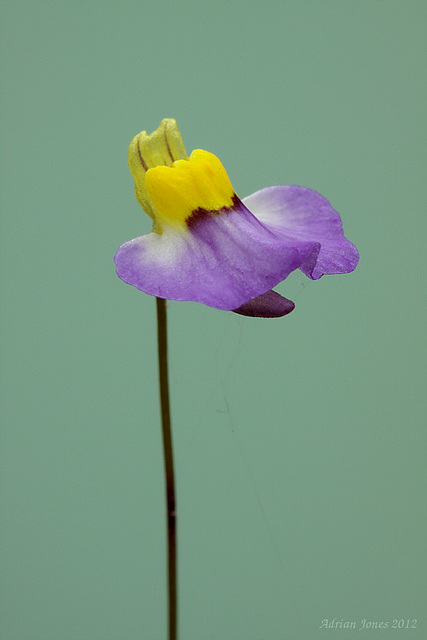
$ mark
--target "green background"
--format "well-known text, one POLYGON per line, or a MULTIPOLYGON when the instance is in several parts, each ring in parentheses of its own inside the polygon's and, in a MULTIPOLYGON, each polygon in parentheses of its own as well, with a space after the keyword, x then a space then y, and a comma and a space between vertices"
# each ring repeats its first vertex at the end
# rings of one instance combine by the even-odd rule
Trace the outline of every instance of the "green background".
POLYGON ((155 301, 116 278, 112 257, 120 244, 151 229, 136 201, 127 164, 127 143, 141 129, 154 130, 163 117, 176 117, 188 150, 201 147, 219 155, 239 196, 273 184, 301 184, 322 192, 342 215, 346 235, 358 246, 362 258, 355 273, 310 281, 298 271, 276 289, 296 302, 295 312, 280 320, 253 320, 193 303, 169 303, 170 370, 178 497, 180 640, 316 640, 426 638, 424 563, 425 539, 425 284, 425 67, 426 4, 420 1, 114 2, 2 2, 2 201, 3 347, 1 640, 159 640, 165 638, 165 528, 163 474, 157 393, 155 301), (347 621, 389 621, 388 630, 362 631, 319 628, 325 618, 347 621), (417 629, 392 630, 393 619, 417 619, 417 629))

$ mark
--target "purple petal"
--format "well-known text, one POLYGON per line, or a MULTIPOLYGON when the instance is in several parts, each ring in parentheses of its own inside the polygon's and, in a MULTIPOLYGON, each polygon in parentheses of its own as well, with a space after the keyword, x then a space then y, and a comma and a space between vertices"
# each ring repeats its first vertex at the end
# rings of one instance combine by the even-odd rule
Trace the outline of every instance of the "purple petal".
POLYGON ((247 316, 253 317, 272 318, 281 317, 290 313, 295 308, 295 304, 274 291, 268 291, 238 308, 233 310, 235 313, 247 316))
POLYGON ((320 243, 320 251, 315 261, 305 261, 299 268, 309 277, 315 280, 326 274, 348 273, 356 268, 359 258, 358 252, 354 245, 344 237, 340 216, 331 206, 327 199, 318 193, 308 188, 297 186, 276 186, 263 189, 247 197, 243 201, 250 211, 266 226, 282 238, 292 241, 308 241, 320 243))
POLYGON ((237 199, 235 208, 215 215, 201 212, 192 223, 191 227, 181 232, 168 228, 161 234, 152 233, 135 239, 122 245, 115 256, 118 276, 126 282, 149 294, 168 299, 197 301, 216 308, 227 310, 237 309, 270 290, 289 275, 295 269, 304 264, 315 264, 320 247, 318 242, 293 239, 274 233, 261 223, 237 199))

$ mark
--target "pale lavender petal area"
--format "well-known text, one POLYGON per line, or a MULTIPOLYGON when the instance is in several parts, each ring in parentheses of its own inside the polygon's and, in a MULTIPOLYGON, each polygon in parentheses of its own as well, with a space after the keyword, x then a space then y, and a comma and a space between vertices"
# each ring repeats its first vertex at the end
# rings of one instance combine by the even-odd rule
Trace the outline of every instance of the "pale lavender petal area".
MULTIPOLYGON (((117 273, 122 280, 149 294, 163 298, 177 300, 195 301, 224 310, 234 310, 269 291, 296 269, 303 266, 314 269, 320 248, 319 240, 291 238, 275 232, 264 225, 237 199, 235 208, 212 216, 204 211, 192 219, 190 228, 182 232, 167 228, 161 234, 151 233, 127 242, 120 247, 115 257, 117 273)), ((277 307, 277 299, 273 295, 270 299, 271 314, 277 307)), ((263 303, 268 304, 268 295, 263 303)))
POLYGON ((338 213, 333 209, 328 200, 318 193, 308 188, 293 185, 291 186, 276 186, 265 188, 243 199, 245 205, 261 223, 284 240, 302 242, 306 241, 319 243, 321 247, 315 263, 306 260, 299 268, 309 277, 314 280, 326 274, 335 274, 352 272, 356 268, 359 258, 358 252, 354 245, 344 237, 341 219, 338 213))
POLYGON ((287 299, 274 291, 268 291, 236 309, 232 311, 238 314, 252 317, 269 318, 283 317, 295 309, 295 305, 292 301, 287 299))

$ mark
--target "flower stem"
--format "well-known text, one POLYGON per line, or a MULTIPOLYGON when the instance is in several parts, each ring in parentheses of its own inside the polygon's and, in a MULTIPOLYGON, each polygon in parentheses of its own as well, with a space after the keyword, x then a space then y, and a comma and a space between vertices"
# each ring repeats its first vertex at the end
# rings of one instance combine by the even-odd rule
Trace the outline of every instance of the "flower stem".
POLYGON ((177 559, 176 514, 175 483, 170 411, 168 375, 167 326, 166 299, 156 298, 157 306, 158 359, 159 365, 159 380, 161 415, 163 440, 166 498, 168 545, 168 596, 169 640, 177 640, 177 559))

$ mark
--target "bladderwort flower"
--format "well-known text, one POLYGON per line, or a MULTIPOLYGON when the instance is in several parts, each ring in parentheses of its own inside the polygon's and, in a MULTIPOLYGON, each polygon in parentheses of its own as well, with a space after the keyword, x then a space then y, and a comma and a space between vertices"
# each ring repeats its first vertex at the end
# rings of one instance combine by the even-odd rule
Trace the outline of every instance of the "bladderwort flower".
POLYGON ((133 138, 129 148, 129 167, 135 182, 136 197, 144 210, 153 220, 152 232, 124 243, 115 256, 117 275, 125 282, 153 296, 179 301, 196 301, 221 310, 230 310, 243 315, 268 318, 284 316, 294 310, 294 303, 271 290, 294 270, 299 269, 313 281, 324 275, 348 273, 356 268, 359 257, 355 246, 344 237, 340 216, 323 196, 309 188, 298 186, 273 186, 262 189, 241 200, 234 191, 224 167, 216 156, 204 150, 195 150, 188 157, 175 119, 164 119, 156 131, 149 135, 144 131, 133 138))

